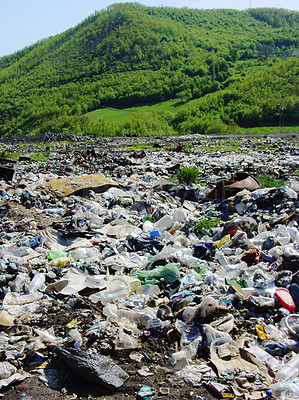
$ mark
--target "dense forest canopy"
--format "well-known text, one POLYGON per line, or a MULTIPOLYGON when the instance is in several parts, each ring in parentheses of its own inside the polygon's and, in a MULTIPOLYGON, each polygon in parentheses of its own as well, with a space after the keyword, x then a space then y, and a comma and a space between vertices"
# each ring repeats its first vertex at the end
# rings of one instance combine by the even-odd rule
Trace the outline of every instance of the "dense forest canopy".
POLYGON ((59 132, 68 130, 76 133, 104 135, 141 134, 227 132, 235 126, 270 126, 277 123, 277 110, 283 105, 284 113, 288 124, 299 125, 298 76, 299 56, 292 56, 292 52, 299 48, 298 37, 299 13, 282 9, 262 8, 243 11, 225 9, 217 10, 206 10, 164 7, 148 7, 135 3, 113 5, 90 16, 77 26, 60 34, 41 41, 11 55, 0 58, 0 135, 27 134, 50 131, 59 132), (86 114, 101 107, 126 107, 163 101, 176 98, 185 103, 185 107, 176 113, 164 112, 148 115, 138 113, 128 122, 108 124, 105 120, 94 122, 86 114))

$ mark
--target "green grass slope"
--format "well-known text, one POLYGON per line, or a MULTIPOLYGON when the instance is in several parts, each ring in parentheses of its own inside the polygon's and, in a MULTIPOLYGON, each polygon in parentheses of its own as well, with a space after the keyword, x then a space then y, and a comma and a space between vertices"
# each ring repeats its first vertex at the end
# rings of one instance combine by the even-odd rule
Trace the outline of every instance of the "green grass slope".
MULTIPOLYGON (((67 130, 77 133, 93 133, 99 135, 107 135, 155 132, 168 134, 190 132, 197 130, 183 121, 190 113, 195 115, 197 106, 207 123, 216 115, 224 128, 231 125, 249 126, 270 123, 270 112, 266 106, 267 98, 288 99, 288 123, 296 123, 298 117, 290 99, 296 104, 298 94, 290 90, 291 85, 270 85, 268 90, 260 91, 264 102, 256 111, 258 118, 250 114, 250 109, 257 96, 253 90, 256 86, 255 77, 268 66, 268 82, 276 81, 276 74, 283 74, 282 81, 294 80, 292 69, 298 67, 298 58, 289 58, 291 52, 298 47, 298 12, 279 9, 254 9, 246 11, 178 9, 166 7, 146 7, 136 3, 114 5, 92 15, 75 27, 63 33, 37 43, 12 55, 0 58, 0 135, 23 134, 51 131, 57 132, 67 130), (144 110, 136 108, 128 120, 125 115, 112 123, 110 118, 98 116, 99 111, 89 118, 85 114, 99 109, 116 108, 127 108, 162 102, 166 105, 168 100, 178 100, 186 104, 186 112, 174 107, 164 110, 149 109, 144 116, 144 110), (228 101, 229 105, 220 103, 223 93, 232 89, 242 113, 234 109, 233 100, 228 101), (235 94, 243 83, 250 82, 249 91, 240 97, 235 94), (191 104, 199 100, 198 104, 190 111, 191 104)), ((204 123, 200 129, 207 130, 204 123)), ((274 101, 272 107, 278 107, 274 101)))

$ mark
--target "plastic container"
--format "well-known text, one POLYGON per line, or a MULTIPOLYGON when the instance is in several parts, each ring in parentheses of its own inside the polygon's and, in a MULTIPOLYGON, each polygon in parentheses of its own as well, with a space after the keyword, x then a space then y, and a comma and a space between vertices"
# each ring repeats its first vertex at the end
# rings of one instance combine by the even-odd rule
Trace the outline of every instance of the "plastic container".
POLYGON ((239 349, 239 344, 232 339, 227 337, 221 337, 219 338, 215 338, 217 339, 213 340, 210 346, 210 353, 217 353, 217 348, 222 345, 226 343, 228 343, 236 347, 236 349, 239 349))
POLYGON ((70 330, 69 335, 75 343, 74 342, 74 347, 76 348, 80 348, 82 343, 82 336, 78 330, 79 329, 75 328, 70 330))
POLYGON ((278 371, 275 376, 276 380, 280 380, 287 381, 293 379, 294 379, 299 376, 299 354, 297 354, 280 369, 278 371))
POLYGON ((228 257, 223 254, 223 252, 218 250, 215 255, 215 260, 217 260, 220 264, 220 265, 224 267, 225 266, 230 263, 229 262, 228 257))
POLYGON ((287 328, 292 335, 299 337, 299 315, 297 314, 291 314, 286 317, 286 324, 287 328))
POLYGON ((284 400, 295 399, 299 399, 299 387, 298 383, 286 382, 278 382, 271 385, 269 392, 268 390, 266 395, 271 396, 275 399, 284 400))
POLYGON ((154 225, 150 220, 146 220, 145 222, 144 220, 143 227, 143 231, 147 233, 153 230, 154 230, 154 225))
POLYGON ((126 286, 129 286, 130 292, 130 293, 135 292, 137 292, 138 289, 141 284, 141 283, 139 280, 139 279, 129 276, 125 275, 120 275, 122 276, 117 276, 110 279, 108 282, 107 286, 108 290, 109 290, 119 284, 126 286))
POLYGON ((161 232, 163 232, 165 230, 169 230, 173 225, 173 221, 171 217, 167 215, 165 215, 165 216, 158 220, 155 224, 155 228, 161 232))
POLYGON ((275 297, 280 303, 284 308, 292 313, 294 313, 295 309, 295 304, 293 299, 289 292, 286 288, 277 288, 275 292, 275 297))
POLYGON ((290 234, 286 226, 282 225, 280 225, 276 231, 276 239, 281 246, 285 246, 289 244, 291 239, 290 234))
POLYGON ((151 238, 152 237, 157 237, 162 238, 162 236, 159 230, 154 230, 149 232, 151 238))
POLYGON ((124 279, 120 278, 116 277, 118 278, 114 278, 108 282, 107 289, 104 290, 98 293, 98 298, 103 305, 112 302, 121 298, 125 298, 129 296, 130 292, 130 286, 124 279))

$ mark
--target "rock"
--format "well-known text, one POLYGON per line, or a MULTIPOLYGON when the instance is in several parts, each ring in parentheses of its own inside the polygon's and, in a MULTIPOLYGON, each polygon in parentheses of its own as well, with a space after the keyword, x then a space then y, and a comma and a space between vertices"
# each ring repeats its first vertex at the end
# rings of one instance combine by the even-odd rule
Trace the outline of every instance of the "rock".
POLYGON ((109 358, 99 354, 92 354, 85 352, 72 349, 68 350, 60 348, 56 348, 55 352, 59 358, 61 358, 75 374, 88 381, 97 383, 110 389, 116 389, 122 386, 129 377, 129 375, 109 358))

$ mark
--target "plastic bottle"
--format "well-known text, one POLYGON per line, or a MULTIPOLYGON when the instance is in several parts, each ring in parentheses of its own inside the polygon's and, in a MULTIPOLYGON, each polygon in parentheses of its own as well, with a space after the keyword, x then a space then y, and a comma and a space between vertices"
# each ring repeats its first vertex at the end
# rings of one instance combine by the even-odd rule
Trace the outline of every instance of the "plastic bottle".
POLYGON ((2 192, 1 196, 2 200, 9 200, 10 199, 10 195, 5 191, 2 191, 2 192))
POLYGON ((299 230, 294 226, 292 227, 290 227, 289 230, 290 235, 291 239, 294 244, 299 245, 299 230))
POLYGON ((28 287, 28 289, 29 293, 33 293, 38 291, 42 291, 44 289, 45 285, 45 278, 46 278, 44 273, 37 273, 33 278, 28 287))
POLYGON ((115 321, 119 321, 124 318, 131 322, 135 323, 140 327, 144 328, 148 326, 152 327, 155 321, 157 322, 158 326, 160 326, 161 322, 156 316, 152 309, 149 308, 135 311, 136 310, 122 309, 117 309, 117 305, 107 303, 103 309, 104 315, 110 320, 115 321))
POLYGON ((281 246, 284 246, 290 243, 290 238, 291 240, 290 234, 286 226, 282 225, 281 225, 277 228, 276 233, 276 239, 281 246))
POLYGON ((9 274, 1 274, 0 277, 0 285, 4 285, 8 283, 6 282, 13 280, 13 275, 9 274))
POLYGON ((22 246, 25 246, 33 248, 33 249, 40 245, 42 243, 42 239, 39 237, 35 237, 24 241, 22 244, 22 246))
POLYGON ((63 216, 65 214, 65 210, 63 208, 57 207, 55 208, 49 208, 45 210, 46 212, 46 214, 52 215, 56 214, 55 215, 63 216))
POLYGON ((297 356, 292 357, 292 359, 280 369, 278 371, 275 376, 276 380, 280 380, 287 381, 293 379, 295 379, 298 375, 299 377, 299 354, 295 355, 297 356))
POLYGON ((239 284, 234 280, 231 283, 231 287, 237 292, 241 294, 244 298, 247 298, 248 296, 243 290, 239 284))
POLYGON ((276 399, 283 400, 298 399, 299 397, 299 385, 295 383, 291 382, 276 382, 276 383, 270 386, 270 390, 266 392, 268 396, 271 396, 276 399))
POLYGON ((216 260, 221 264, 219 265, 226 266, 228 263, 229 265, 228 257, 223 254, 223 252, 218 250, 215 255, 215 260, 216 260))
POLYGON ((78 330, 79 329, 75 328, 70 330, 69 335, 75 343, 74 342, 74 347, 79 349, 82 343, 82 336, 78 330))
POLYGON ((23 273, 19 273, 16 277, 14 281, 12 283, 11 288, 12 292, 23 292, 26 288, 30 281, 29 277, 28 275, 23 273))
POLYGON ((285 188, 285 193, 292 199, 296 200, 298 196, 295 190, 288 186, 283 187, 285 188))
POLYGON ((64 268, 66 265, 70 263, 72 259, 69 257, 59 257, 54 259, 49 263, 51 267, 57 267, 64 268))
POLYGON ((252 354, 261 362, 267 364, 267 365, 271 370, 275 372, 279 370, 281 367, 281 361, 272 356, 264 350, 259 346, 253 346, 248 349, 248 351, 252 354))
POLYGON ((3 305, 22 305, 31 303, 42 300, 43 295, 42 293, 36 292, 37 293, 33 293, 21 295, 17 293, 7 293, 4 299, 3 300, 3 305))
POLYGON ((167 215, 165 215, 165 216, 158 220, 155 224, 155 228, 161 232, 162 232, 169 229, 173 226, 173 221, 171 217, 167 215))
POLYGON ((160 295, 160 289, 158 285, 149 284, 145 284, 138 287, 136 292, 139 294, 142 294, 147 295, 151 298, 153 298, 160 295))

